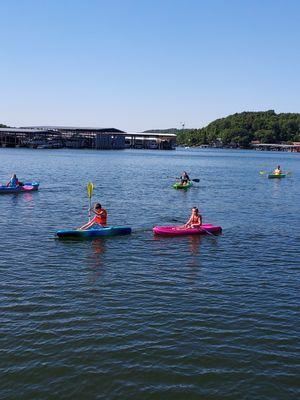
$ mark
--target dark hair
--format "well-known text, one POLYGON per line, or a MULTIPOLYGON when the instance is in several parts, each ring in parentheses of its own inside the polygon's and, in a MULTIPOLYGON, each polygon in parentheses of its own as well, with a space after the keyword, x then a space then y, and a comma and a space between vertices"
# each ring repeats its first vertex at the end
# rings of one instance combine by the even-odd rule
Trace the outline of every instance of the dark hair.
POLYGON ((103 208, 102 207, 100 203, 95 203, 95 209, 101 208, 99 209, 103 208))
POLYGON ((199 214, 199 211, 197 207, 192 207, 193 211, 194 209, 196 213, 199 214))

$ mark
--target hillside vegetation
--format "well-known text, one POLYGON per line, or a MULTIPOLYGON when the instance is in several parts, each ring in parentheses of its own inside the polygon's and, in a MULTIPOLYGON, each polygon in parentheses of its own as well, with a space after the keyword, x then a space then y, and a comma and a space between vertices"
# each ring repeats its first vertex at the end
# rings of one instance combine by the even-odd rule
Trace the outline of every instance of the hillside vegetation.
POLYGON ((300 141, 300 113, 286 113, 276 114, 273 109, 265 112, 247 112, 237 113, 214 121, 205 127, 200 129, 191 129, 179 130, 175 129, 159 130, 155 130, 155 132, 168 133, 177 133, 177 143, 180 145, 186 145, 190 146, 219 144, 223 146, 233 146, 248 147, 251 141, 257 140, 263 143, 284 143, 300 141))

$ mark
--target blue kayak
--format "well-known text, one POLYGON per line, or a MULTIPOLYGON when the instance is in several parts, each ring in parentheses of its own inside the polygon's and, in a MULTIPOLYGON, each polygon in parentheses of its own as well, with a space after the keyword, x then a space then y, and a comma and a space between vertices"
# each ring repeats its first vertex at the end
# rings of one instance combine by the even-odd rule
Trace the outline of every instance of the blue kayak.
POLYGON ((37 191, 39 187, 39 183, 35 182, 33 182, 27 183, 29 182, 25 183, 21 186, 14 186, 16 187, 10 186, 6 186, 0 185, 0 194, 13 194, 26 193, 34 191, 37 191))
POLYGON ((104 237, 123 235, 131 234, 132 229, 130 227, 116 226, 112 226, 108 227, 93 227, 89 229, 85 230, 60 230, 55 233, 61 239, 92 239, 104 237))

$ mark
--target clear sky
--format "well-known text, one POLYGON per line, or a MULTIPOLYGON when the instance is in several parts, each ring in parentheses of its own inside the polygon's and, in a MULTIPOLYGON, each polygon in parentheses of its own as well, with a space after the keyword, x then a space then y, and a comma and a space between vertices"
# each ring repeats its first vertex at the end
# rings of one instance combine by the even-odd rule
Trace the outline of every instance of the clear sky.
POLYGON ((202 127, 213 120, 236 112, 273 109, 277 112, 300 112, 300 0, 290 0, 97 0, 0 0, 0 52, 0 122, 11 126, 44 125, 103 126, 135 131, 153 128, 180 127, 180 122, 185 122, 186 127, 202 127))

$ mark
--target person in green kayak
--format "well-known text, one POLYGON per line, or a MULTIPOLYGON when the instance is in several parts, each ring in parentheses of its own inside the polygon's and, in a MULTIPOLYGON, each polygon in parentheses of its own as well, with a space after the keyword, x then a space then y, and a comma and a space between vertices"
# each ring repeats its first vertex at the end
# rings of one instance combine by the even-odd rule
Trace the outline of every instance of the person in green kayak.
POLYGON ((187 222, 183 227, 184 228, 199 228, 202 224, 202 217, 197 207, 193 207, 191 216, 187 222))
POLYGON ((274 175, 281 175, 282 173, 282 171, 279 164, 277 167, 273 172, 274 175))
POLYGON ((107 211, 103 208, 102 207, 100 203, 95 203, 94 207, 91 209, 89 210, 95 214, 95 215, 90 221, 82 226, 83 227, 77 228, 80 230, 86 230, 90 228, 95 225, 100 225, 101 227, 105 227, 107 222, 107 211))
POLYGON ((190 182, 190 180, 189 176, 186 171, 182 171, 184 172, 182 173, 180 178, 181 182, 181 185, 185 186, 186 185, 190 182))

